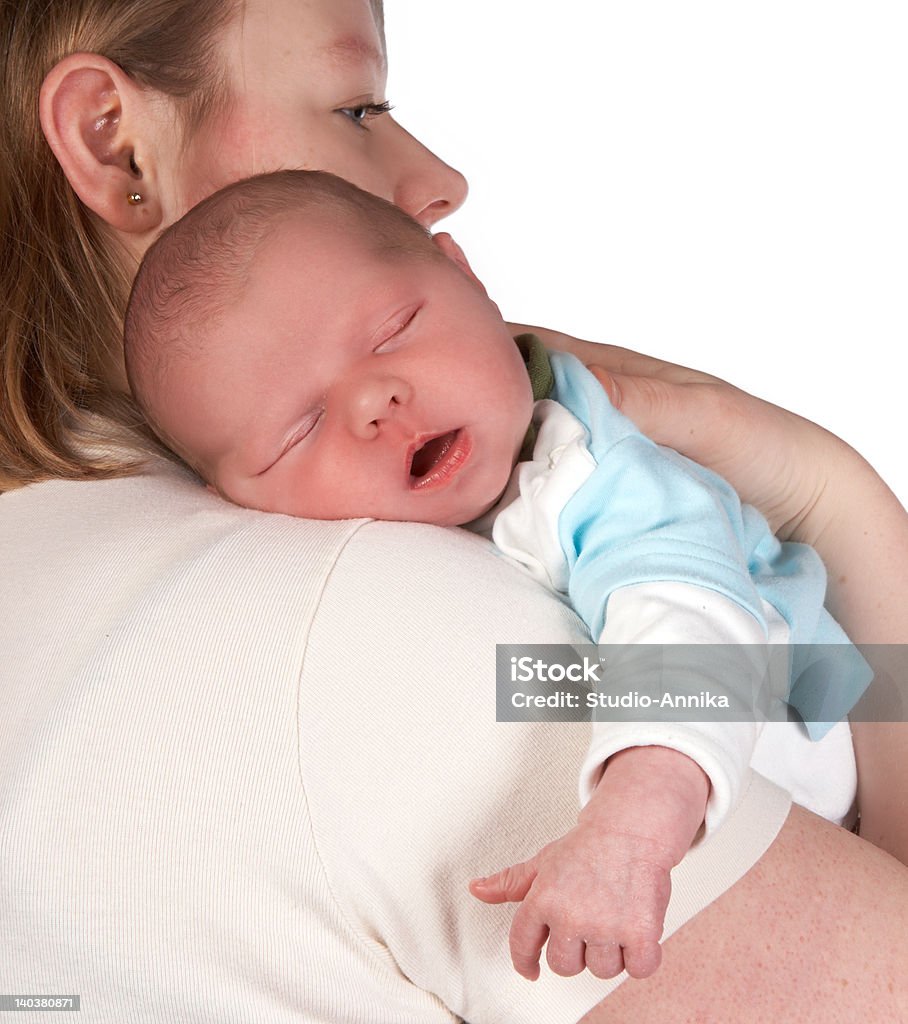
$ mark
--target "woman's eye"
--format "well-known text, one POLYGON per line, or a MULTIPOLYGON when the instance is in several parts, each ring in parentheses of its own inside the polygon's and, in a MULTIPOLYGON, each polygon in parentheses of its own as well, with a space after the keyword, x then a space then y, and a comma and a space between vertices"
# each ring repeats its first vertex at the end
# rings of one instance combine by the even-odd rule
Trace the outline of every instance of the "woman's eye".
POLYGON ((362 104, 352 107, 340 108, 339 112, 347 117, 358 127, 368 131, 367 122, 391 111, 394 107, 387 101, 380 103, 372 103, 362 104))

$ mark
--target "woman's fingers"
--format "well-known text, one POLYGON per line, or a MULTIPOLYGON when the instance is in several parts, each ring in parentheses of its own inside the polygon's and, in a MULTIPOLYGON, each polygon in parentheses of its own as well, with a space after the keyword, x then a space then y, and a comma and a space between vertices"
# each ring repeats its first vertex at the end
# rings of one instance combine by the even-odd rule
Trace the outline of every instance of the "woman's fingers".
POLYGON ((618 346, 605 344, 581 343, 584 360, 592 371, 597 367, 607 372, 638 377, 654 378, 677 384, 704 383, 722 383, 719 378, 698 370, 618 346))
POLYGON ((550 348, 571 353, 590 367, 597 366, 608 372, 650 377, 657 377, 678 383, 717 382, 717 378, 705 373, 616 345, 595 343, 547 328, 512 323, 508 325, 514 334, 530 332, 538 335, 545 345, 550 348))
POLYGON ((551 347, 570 352, 591 368, 597 366, 608 372, 663 379, 675 383, 717 383, 721 380, 707 373, 616 345, 596 343, 549 331, 543 332, 537 329, 545 343, 551 347))
POLYGON ((755 399, 723 381, 667 364, 666 372, 662 376, 621 373, 595 364, 588 366, 608 395, 612 404, 633 421, 639 429, 658 442, 683 450, 686 445, 716 443, 715 429, 731 429, 736 427, 755 399), (691 374, 690 379, 681 379, 681 374, 691 374))
POLYGON ((643 376, 609 371, 597 365, 591 365, 589 369, 603 386, 612 405, 633 421, 641 431, 661 443, 671 443, 665 438, 675 438, 690 425, 690 413, 697 413, 696 404, 691 410, 690 393, 688 389, 675 383, 647 375, 643 376))

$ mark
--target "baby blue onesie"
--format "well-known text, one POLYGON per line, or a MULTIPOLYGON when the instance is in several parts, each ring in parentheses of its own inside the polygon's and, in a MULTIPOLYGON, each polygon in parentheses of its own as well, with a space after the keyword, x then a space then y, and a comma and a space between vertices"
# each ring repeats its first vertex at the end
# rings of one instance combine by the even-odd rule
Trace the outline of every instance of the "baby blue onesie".
MULTIPOLYGON (((631 635, 634 643, 791 643, 788 703, 798 712, 812 741, 820 740, 854 705, 872 679, 869 668, 824 606, 826 571, 817 553, 807 545, 778 541, 757 509, 741 503, 735 491, 716 474, 672 450, 655 444, 611 405, 599 383, 573 355, 549 353, 554 382, 549 399, 537 401, 534 413, 535 438, 532 458, 517 465, 502 501, 475 526, 541 581, 565 595, 600 643, 624 642, 631 635)), ((737 800, 736 777, 748 763, 761 727, 754 723, 676 725, 656 722, 645 726, 602 724, 594 727, 611 738, 594 741, 586 770, 591 773, 618 748, 653 743, 676 747, 700 762, 713 783, 712 812, 707 815, 708 826, 721 820, 737 800)), ((780 723, 792 730, 804 729, 796 723, 780 723)))

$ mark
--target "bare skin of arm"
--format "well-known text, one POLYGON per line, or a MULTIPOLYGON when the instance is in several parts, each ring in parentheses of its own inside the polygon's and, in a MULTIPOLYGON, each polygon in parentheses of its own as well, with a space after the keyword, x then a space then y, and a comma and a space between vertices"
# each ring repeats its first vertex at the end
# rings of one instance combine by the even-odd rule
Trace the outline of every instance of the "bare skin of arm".
POLYGON ((734 1021, 738 1024, 761 1024, 768 1020, 847 1024, 856 1020, 897 1021, 908 1019, 908 983, 904 970, 904 951, 908 935, 908 870, 890 856, 849 833, 795 806, 779 835, 761 860, 735 885, 665 942, 661 968, 647 980, 628 980, 583 1018, 584 1024, 623 1024, 628 1021, 681 1023, 734 1021))
MULTIPOLYGON (((795 806, 779 835, 760 862, 732 888, 664 943, 661 970, 646 980, 629 980, 583 1019, 590 1024, 610 1024, 627 1020, 680 1022, 732 1020, 745 1024, 773 1019, 843 1023, 856 1019, 899 1020, 908 1018, 908 992, 902 963, 908 934, 908 871, 892 856, 795 806)), ((744 500, 758 506, 780 537, 812 544, 824 559, 829 573, 828 606, 857 643, 904 644, 908 641, 905 593, 908 576, 908 517, 896 497, 861 456, 829 431, 708 375, 614 346, 597 345, 541 330, 547 345, 571 351, 590 366, 616 405, 648 435, 713 468, 735 485, 744 500)), ((903 724, 856 723, 854 733, 859 769, 863 836, 904 858, 908 847, 908 812, 903 787, 891 784, 905 775, 908 727, 903 724)))
POLYGON ((749 394, 716 377, 612 345, 601 345, 532 327, 551 346, 572 352, 585 362, 607 390, 612 401, 650 437, 715 470, 735 486, 743 500, 758 507, 780 538, 811 544, 821 553, 829 573, 828 607, 857 643, 908 643, 908 624, 904 610, 905 581, 908 576, 908 515, 893 493, 859 454, 838 437, 806 419, 749 394))
MULTIPOLYGON (((908 1020, 908 987, 904 972, 904 950, 908 935, 908 869, 884 852, 795 806, 776 840, 750 873, 664 943, 662 965, 652 978, 628 981, 583 1019, 590 1024, 615 1024, 629 1020, 686 1022, 731 1020, 744 1024, 776 1019, 843 1024, 855 1020, 908 1020)), ((546 342, 572 351, 591 366, 615 403, 649 435, 724 474, 746 500, 760 508, 781 537, 813 544, 829 568, 828 606, 857 643, 904 644, 908 641, 905 592, 908 575, 908 516, 892 492, 858 453, 824 429, 707 375, 612 346, 598 346, 554 335, 546 342)), ((862 836, 904 858, 908 849, 908 807, 902 787, 891 784, 906 775, 908 725, 857 722, 853 727, 861 781, 862 836)))
POLYGON ((545 847, 530 860, 512 866, 491 877, 471 883, 471 893, 487 902, 520 901, 510 931, 510 950, 515 971, 532 981, 539 976, 539 957, 544 944, 549 967, 557 974, 570 977, 587 969, 599 978, 611 978, 625 970, 633 977, 644 978, 656 971, 661 961, 660 940, 671 889, 670 871, 683 859, 703 821, 710 780, 693 760, 675 750, 651 746, 625 749, 610 758, 602 778, 571 831, 545 847))

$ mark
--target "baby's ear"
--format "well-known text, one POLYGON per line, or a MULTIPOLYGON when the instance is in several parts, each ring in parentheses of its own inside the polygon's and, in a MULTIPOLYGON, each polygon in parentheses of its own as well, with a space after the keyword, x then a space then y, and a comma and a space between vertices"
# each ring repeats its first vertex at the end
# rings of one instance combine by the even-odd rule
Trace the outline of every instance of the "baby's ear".
POLYGON ((434 242, 441 252, 450 259, 472 280, 479 286, 483 293, 487 295, 485 288, 470 266, 462 249, 448 232, 438 232, 432 236, 434 242))

